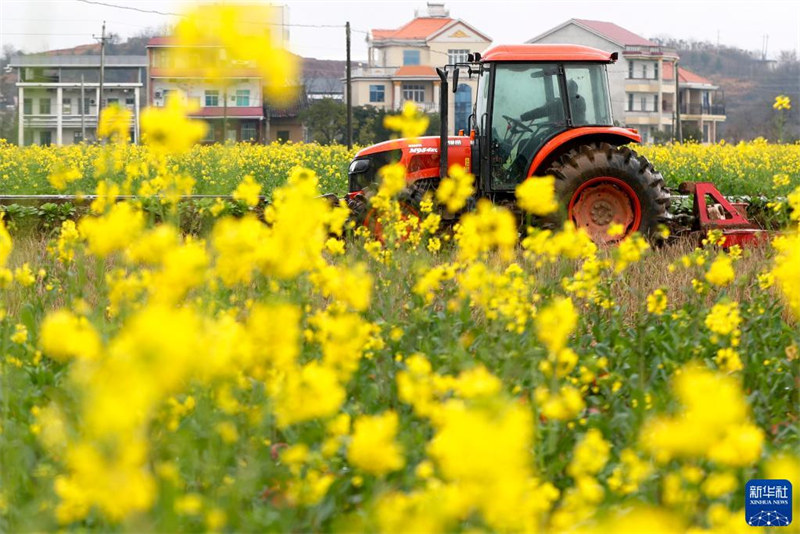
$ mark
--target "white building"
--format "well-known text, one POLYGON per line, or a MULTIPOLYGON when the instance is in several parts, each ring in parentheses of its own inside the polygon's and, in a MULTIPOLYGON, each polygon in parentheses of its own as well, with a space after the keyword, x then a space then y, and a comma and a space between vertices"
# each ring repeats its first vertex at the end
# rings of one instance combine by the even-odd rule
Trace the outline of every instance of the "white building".
MULTIPOLYGON (((440 81, 434 67, 456 62, 465 62, 469 53, 482 52, 491 45, 491 39, 464 21, 451 18, 443 3, 428 2, 426 13, 417 15, 414 19, 397 29, 373 29, 368 36, 369 56, 368 65, 354 68, 352 74, 353 106, 367 105, 389 110, 399 110, 405 101, 411 100, 426 112, 438 112, 440 81)), ((467 130, 467 118, 472 111, 472 104, 477 86, 477 78, 469 79, 463 71, 456 94, 449 97, 449 116, 453 118, 454 132, 462 128, 467 130)))
MULTIPOLYGON (((100 99, 100 56, 94 55, 67 56, 61 55, 27 55, 11 58, 10 67, 17 69, 18 111, 19 115, 18 138, 20 146, 35 144, 44 145, 69 145, 85 139, 89 141, 96 139, 97 118, 100 99)), ((147 60, 145 56, 105 56, 103 106, 117 103, 132 111, 130 130, 132 142, 138 142, 138 121, 140 109, 146 102, 146 70, 147 60)))
POLYGON ((725 120, 722 92, 709 81, 679 66, 679 58, 675 50, 663 47, 611 22, 578 19, 571 19, 531 39, 527 43, 576 44, 590 46, 610 52, 620 52, 620 59, 608 68, 613 113, 616 120, 627 126, 636 128, 642 136, 644 142, 653 142, 657 131, 670 136, 675 128, 676 114, 676 88, 674 72, 676 63, 680 74, 678 82, 679 95, 677 100, 681 105, 681 124, 695 124, 703 135, 702 142, 716 142, 717 123, 725 120))

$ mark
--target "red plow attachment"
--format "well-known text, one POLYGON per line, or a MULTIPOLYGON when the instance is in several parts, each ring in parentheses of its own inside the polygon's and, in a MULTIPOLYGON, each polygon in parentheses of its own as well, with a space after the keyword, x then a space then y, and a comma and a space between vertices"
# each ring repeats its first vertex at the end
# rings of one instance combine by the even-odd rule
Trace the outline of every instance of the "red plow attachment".
POLYGON ((679 191, 684 194, 693 195, 694 231, 701 231, 704 235, 711 230, 721 230, 724 240, 720 245, 726 248, 736 245, 741 247, 765 245, 769 242, 770 232, 763 230, 747 219, 747 203, 739 202, 731 202, 722 195, 711 182, 684 182, 679 186, 679 191))

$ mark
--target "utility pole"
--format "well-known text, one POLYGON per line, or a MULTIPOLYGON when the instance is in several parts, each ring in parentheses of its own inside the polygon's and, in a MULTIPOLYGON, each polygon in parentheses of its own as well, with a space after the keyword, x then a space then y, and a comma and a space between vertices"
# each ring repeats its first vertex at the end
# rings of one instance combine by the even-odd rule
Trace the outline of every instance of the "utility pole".
POLYGON ((86 142, 85 114, 85 93, 84 76, 82 73, 81 78, 81 96, 79 106, 80 104, 81 116, 81 142, 86 142))
POLYGON ((676 124, 675 132, 676 136, 676 140, 680 143, 684 142, 683 141, 681 119, 680 103, 679 80, 679 69, 678 60, 676 59, 674 64, 675 84, 675 98, 676 108, 675 110, 676 124))
POLYGON ((351 62, 351 34, 350 23, 348 20, 346 23, 346 129, 347 145, 348 149, 352 149, 352 95, 351 62))
POLYGON ((97 109, 97 113, 98 127, 103 105, 104 79, 105 53, 105 48, 106 42, 111 38, 106 36, 105 29, 106 23, 103 21, 101 36, 99 38, 93 35, 94 39, 99 41, 101 46, 100 53, 100 62, 99 87, 97 109))
POLYGON ((227 79, 223 81, 223 134, 222 144, 225 144, 227 142, 228 134, 228 83, 227 79))

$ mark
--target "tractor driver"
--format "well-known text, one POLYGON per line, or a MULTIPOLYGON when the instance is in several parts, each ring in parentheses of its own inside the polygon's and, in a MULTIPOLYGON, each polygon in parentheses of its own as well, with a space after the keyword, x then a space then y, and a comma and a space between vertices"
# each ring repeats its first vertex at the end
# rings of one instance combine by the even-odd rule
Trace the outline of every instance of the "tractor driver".
MULTIPOLYGON (((524 113, 519 117, 524 121, 530 121, 545 117, 548 117, 548 122, 559 123, 563 122, 563 103, 562 98, 558 97, 544 104, 544 105, 524 113)), ((578 94, 578 86, 576 80, 569 80, 568 85, 568 94, 571 101, 571 107, 573 123, 577 125, 585 124, 586 118, 586 104, 585 99, 578 94)))

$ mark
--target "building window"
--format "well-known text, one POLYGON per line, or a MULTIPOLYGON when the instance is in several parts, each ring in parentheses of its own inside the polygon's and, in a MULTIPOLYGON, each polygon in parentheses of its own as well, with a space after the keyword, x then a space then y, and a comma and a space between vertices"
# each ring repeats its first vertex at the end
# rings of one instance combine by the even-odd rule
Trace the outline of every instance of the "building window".
POLYGON ((90 113, 91 99, 87 98, 83 98, 83 114, 85 115, 90 113))
POLYGON ((277 141, 281 143, 289 142, 290 138, 290 132, 287 130, 278 130, 277 133, 277 141))
POLYGON ((71 114, 72 112, 72 102, 71 98, 66 98, 62 99, 62 114, 67 115, 71 114))
MULTIPOLYGON (((135 105, 135 97, 126 97, 125 101, 125 105, 129 107, 134 107, 135 105)), ((199 106, 199 101, 198 104, 199 106)))
MULTIPOLYGON (((215 107, 219 106, 219 90, 206 90, 204 94, 205 98, 205 107, 215 107)), ((166 94, 165 96, 165 102, 166 100, 166 94)))
MULTIPOLYGON (((170 97, 171 94, 175 92, 175 90, 173 89, 163 89, 162 92, 162 99, 160 105, 161 106, 165 106, 168 101, 169 101, 170 97)), ((158 96, 155 97, 158 98, 158 96)))
POLYGON ((657 94, 655 95, 653 95, 653 111, 658 112, 659 110, 659 98, 657 94))
POLYGON ((52 133, 49 131, 41 131, 40 134, 40 145, 45 146, 50 146, 52 143, 52 133))
POLYGON ((643 79, 647 79, 648 77, 647 71, 648 73, 647 65, 645 62, 642 66, 642 77, 643 79))
POLYGON ((241 141, 253 141, 257 140, 257 130, 256 123, 251 121, 247 121, 242 123, 241 130, 241 141))
POLYGON ((381 102, 385 101, 385 85, 370 85, 369 90, 369 94, 370 102, 374 103, 381 102))
POLYGON ((654 64, 654 79, 658 80, 659 78, 659 63, 657 62, 655 63, 654 64))
POLYGON ((628 103, 627 110, 629 111, 633 111, 634 94, 630 93, 628 95, 628 103))
POLYGON ((645 96, 641 96, 640 99, 640 110, 643 111, 647 111, 646 98, 645 96))
POLYGON ((420 103, 424 102, 425 94, 424 85, 420 84, 403 84, 402 88, 403 96, 403 100, 409 100, 420 103))
POLYGON ((48 98, 39 99, 39 113, 45 115, 49 115, 51 112, 51 100, 48 98))
POLYGON ((77 144, 83 141, 82 132, 80 131, 75 131, 73 134, 73 144, 77 144))
POLYGON ((207 143, 212 143, 217 142, 217 140, 221 135, 219 128, 219 125, 206 122, 207 126, 205 138, 204 136, 203 141, 207 143))
POLYGON ((119 103, 119 99, 117 98, 107 98, 107 106, 118 105, 119 103))
POLYGON ((633 79, 634 77, 634 65, 633 61, 629 61, 628 64, 628 77, 629 79, 633 79))
POLYGON ((468 49, 448 49, 448 63, 451 64, 459 63, 463 63, 467 61, 467 57, 470 52, 468 49))
POLYGON ((403 65, 420 65, 420 50, 403 50, 403 65))
POLYGON ((32 99, 28 98, 25 98, 23 104, 23 113, 26 115, 31 115, 32 113, 32 99))
POLYGON ((248 107, 250 104, 250 89, 237 89, 236 92, 236 106, 244 107, 248 107))

